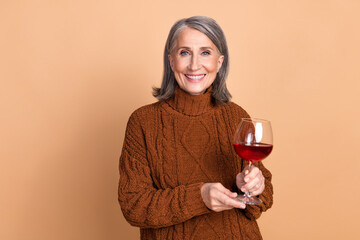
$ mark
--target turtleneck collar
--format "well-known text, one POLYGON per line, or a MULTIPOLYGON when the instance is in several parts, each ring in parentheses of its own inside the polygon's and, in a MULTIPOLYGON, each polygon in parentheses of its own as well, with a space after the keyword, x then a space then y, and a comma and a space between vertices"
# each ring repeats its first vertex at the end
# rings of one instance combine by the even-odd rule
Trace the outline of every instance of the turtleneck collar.
POLYGON ((197 116, 202 114, 208 111, 212 108, 214 107, 214 105, 211 100, 212 96, 211 95, 212 86, 210 86, 206 91, 204 94, 198 95, 191 95, 186 92, 180 88, 178 87, 176 88, 175 93, 173 97, 166 101, 169 105, 172 108, 177 111, 186 115, 193 116, 197 116))

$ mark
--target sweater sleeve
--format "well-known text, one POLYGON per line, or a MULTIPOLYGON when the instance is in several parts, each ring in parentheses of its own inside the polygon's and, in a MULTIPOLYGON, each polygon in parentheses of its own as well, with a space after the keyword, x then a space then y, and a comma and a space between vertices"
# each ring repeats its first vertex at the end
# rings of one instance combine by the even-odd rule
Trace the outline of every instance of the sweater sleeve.
POLYGON ((158 228, 165 227, 183 222, 195 216, 211 212, 203 203, 200 190, 203 183, 200 182, 188 185, 182 185, 172 188, 160 189, 156 188, 151 174, 151 170, 146 157, 146 143, 139 117, 133 114, 130 118, 128 123, 122 152, 119 163, 120 178, 118 192, 118 199, 124 216, 131 225, 143 228, 158 228))
POLYGON ((272 207, 273 201, 273 187, 271 182, 272 176, 269 170, 266 169, 262 163, 263 162, 258 162, 253 164, 260 169, 265 179, 265 188, 263 192, 259 197, 262 201, 262 203, 258 205, 247 205, 244 211, 246 216, 250 219, 253 220, 259 218, 261 215, 261 213, 272 207))

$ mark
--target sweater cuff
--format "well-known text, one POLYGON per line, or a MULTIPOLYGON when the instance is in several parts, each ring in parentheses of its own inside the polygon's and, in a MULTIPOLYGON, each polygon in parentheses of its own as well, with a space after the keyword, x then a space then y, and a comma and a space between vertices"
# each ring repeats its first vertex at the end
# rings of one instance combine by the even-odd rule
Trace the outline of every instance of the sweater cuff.
POLYGON ((261 196, 258 196, 261 201, 262 199, 262 203, 258 205, 247 205, 245 209, 245 215, 251 220, 255 220, 259 218, 261 216, 262 212, 266 210, 264 201, 267 199, 264 199, 263 195, 259 195, 261 196))
POLYGON ((188 185, 186 188, 185 202, 187 203, 187 210, 189 215, 193 217, 201 215, 212 212, 211 211, 211 210, 207 208, 205 204, 202 199, 201 192, 201 188, 204 183, 200 182, 202 183, 197 183, 188 185))
POLYGON ((251 220, 255 220, 259 218, 261 216, 261 212, 260 212, 258 207, 253 205, 247 205, 244 212, 247 218, 251 220))

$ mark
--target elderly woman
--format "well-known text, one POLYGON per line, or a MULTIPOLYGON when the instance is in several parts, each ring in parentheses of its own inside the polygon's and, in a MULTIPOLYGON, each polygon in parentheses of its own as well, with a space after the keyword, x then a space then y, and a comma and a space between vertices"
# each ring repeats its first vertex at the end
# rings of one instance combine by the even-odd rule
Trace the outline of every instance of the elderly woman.
POLYGON ((164 55, 164 74, 161 88, 154 88, 154 95, 159 101, 138 109, 131 115, 127 127, 120 162, 119 201, 124 216, 131 225, 140 227, 141 239, 262 239, 256 220, 262 212, 271 207, 273 200, 273 192, 271 182, 271 173, 259 162, 250 170, 245 168, 246 164, 235 153, 232 143, 233 135, 241 119, 250 116, 241 107, 230 101, 230 95, 225 82, 228 70, 229 57, 225 37, 219 25, 212 19, 205 17, 193 17, 177 21, 171 29, 166 43, 164 55), (240 192, 250 191, 252 195, 258 195, 263 202, 259 205, 246 205, 235 199, 240 192))

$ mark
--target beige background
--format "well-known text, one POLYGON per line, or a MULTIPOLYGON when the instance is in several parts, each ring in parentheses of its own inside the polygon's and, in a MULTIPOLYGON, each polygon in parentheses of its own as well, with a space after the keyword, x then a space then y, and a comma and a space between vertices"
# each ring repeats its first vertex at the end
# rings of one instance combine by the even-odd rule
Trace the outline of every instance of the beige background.
POLYGON ((22 1, 0 0, 0 162, 0 239, 8 240, 71 239, 139 239, 138 229, 130 226, 123 218, 117 202, 118 160, 121 150, 127 120, 132 111, 141 106, 156 101, 151 95, 151 87, 160 85, 162 70, 162 52, 169 29, 177 19, 194 15, 205 15, 215 18, 224 30, 228 40, 231 62, 228 83, 234 101, 244 107, 251 115, 272 120, 275 137, 274 153, 263 163, 272 171, 275 190, 273 207, 258 220, 265 239, 360 239, 358 227, 360 212, 358 205, 360 199, 359 186, 360 98, 360 46, 360 0, 343 0, 211 1, 207 0, 159 1, 117 1, 113 0, 91 1, 80 0, 48 1, 44 0, 22 1))

